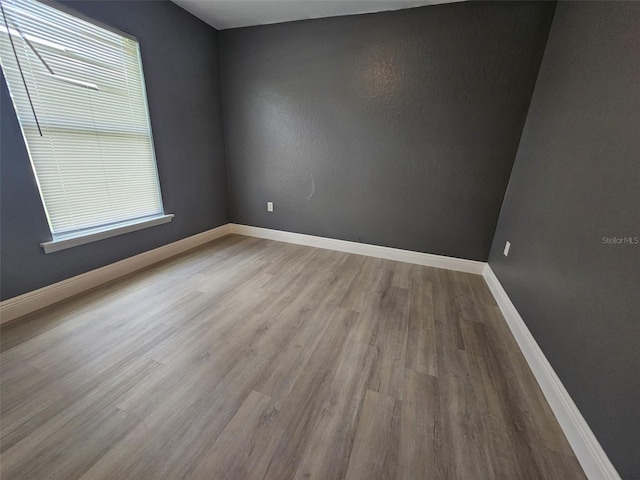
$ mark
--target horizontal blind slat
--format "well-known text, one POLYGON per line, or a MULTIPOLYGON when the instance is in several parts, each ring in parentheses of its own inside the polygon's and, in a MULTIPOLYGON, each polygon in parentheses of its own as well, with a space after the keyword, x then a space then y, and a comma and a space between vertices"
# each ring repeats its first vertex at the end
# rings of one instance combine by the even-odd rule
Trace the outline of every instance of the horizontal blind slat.
POLYGON ((3 4, 9 29, 0 27, 0 60, 24 133, 53 234, 69 232, 163 213, 137 42, 33 0, 4 0, 3 4), (29 99, 33 104, 42 135, 38 130, 29 99), (96 85, 97 91, 85 86, 96 85))

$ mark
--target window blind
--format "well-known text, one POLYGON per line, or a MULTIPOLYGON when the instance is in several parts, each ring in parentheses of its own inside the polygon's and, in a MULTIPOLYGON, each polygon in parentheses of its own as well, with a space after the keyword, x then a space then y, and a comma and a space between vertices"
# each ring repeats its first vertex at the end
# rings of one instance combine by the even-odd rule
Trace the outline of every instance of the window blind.
POLYGON ((53 236, 62 236, 90 229, 105 228, 129 221, 162 215, 163 209, 158 179, 138 43, 135 38, 102 27, 49 5, 33 0, 2 0, 2 21, 0 25, 0 61, 21 126, 53 236))

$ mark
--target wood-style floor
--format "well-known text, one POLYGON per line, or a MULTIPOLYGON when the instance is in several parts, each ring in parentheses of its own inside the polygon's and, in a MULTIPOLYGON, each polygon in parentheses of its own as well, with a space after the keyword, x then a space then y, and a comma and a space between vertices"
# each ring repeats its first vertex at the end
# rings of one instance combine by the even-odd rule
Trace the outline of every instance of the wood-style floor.
POLYGON ((479 276, 233 235, 83 296, 2 327, 1 414, 1 479, 277 479, 551 479, 568 480, 585 478, 554 417, 510 333, 483 279, 479 276))

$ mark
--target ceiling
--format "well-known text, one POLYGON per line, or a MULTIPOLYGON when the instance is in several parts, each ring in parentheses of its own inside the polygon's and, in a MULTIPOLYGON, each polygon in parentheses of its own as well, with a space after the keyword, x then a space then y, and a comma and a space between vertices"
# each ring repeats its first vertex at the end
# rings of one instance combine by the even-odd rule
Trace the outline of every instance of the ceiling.
POLYGON ((212 26, 219 30, 231 28, 284 22, 298 20, 365 13, 396 10, 442 3, 450 3, 462 0, 172 0, 178 5, 212 26))

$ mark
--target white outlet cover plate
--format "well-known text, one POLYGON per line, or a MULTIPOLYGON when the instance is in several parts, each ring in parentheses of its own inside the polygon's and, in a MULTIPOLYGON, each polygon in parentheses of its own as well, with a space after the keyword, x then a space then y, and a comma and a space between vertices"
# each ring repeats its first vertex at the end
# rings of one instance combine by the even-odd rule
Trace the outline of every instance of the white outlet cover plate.
POLYGON ((504 256, 508 256, 511 244, 508 240, 505 245, 503 253, 504 253, 504 256))
POLYGON ((273 202, 267 202, 267 211, 269 212, 273 212, 273 202))

